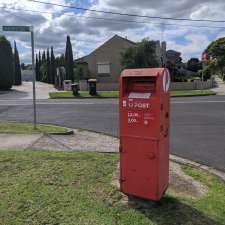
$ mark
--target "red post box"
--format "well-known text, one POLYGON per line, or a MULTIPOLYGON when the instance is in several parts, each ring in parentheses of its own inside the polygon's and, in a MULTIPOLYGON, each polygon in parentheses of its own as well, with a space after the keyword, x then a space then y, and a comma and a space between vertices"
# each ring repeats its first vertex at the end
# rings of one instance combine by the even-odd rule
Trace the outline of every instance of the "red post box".
POLYGON ((151 200, 160 200, 166 190, 168 185, 169 169, 169 128, 170 106, 170 75, 168 70, 164 68, 148 68, 146 69, 128 69, 123 71, 120 78, 120 98, 119 102, 120 112, 120 185, 121 191, 129 195, 132 195, 151 200))

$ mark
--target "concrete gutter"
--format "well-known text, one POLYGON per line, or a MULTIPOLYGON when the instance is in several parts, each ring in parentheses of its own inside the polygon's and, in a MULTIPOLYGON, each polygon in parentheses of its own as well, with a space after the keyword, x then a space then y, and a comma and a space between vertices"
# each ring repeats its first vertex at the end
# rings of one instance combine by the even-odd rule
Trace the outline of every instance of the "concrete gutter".
POLYGON ((173 155, 170 155, 170 160, 177 163, 184 165, 189 165, 198 169, 201 169, 209 173, 214 175, 223 180, 224 183, 225 181, 225 173, 221 171, 215 169, 211 167, 204 165, 201 164, 190 160, 173 155))

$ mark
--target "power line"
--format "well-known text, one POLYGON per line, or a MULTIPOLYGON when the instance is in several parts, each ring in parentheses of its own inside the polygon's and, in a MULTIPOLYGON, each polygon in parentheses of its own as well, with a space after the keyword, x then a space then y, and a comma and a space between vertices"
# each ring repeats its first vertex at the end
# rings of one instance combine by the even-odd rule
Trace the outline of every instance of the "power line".
POLYGON ((196 19, 182 18, 168 17, 152 16, 140 15, 136 14, 132 14, 116 12, 100 10, 90 9, 82 7, 71 6, 67 5, 53 3, 40 1, 38 0, 26 0, 28 1, 43 4, 48 5, 59 6, 59 7, 75 9, 80 10, 94 12, 108 14, 125 16, 136 17, 152 19, 170 20, 182 21, 199 22, 204 22, 221 23, 225 23, 225 20, 220 20, 202 19, 196 19))
MULTIPOLYGON (((128 23, 145 24, 163 25, 170 26, 175 26, 186 27, 203 28, 223 29, 225 29, 225 26, 217 26, 199 25, 184 24, 166 23, 160 23, 154 22, 148 21, 150 22, 144 21, 140 21, 128 20, 111 18, 107 18, 90 16, 76 15, 77 14, 72 15, 67 13, 62 14, 67 16, 83 18, 91 19, 108 21, 112 22, 123 23, 128 23)), ((55 14, 50 12, 44 11, 33 10, 23 9, 18 9, 7 7, 0 6, 0 8, 5 9, 9 9, 14 11, 31 12, 46 14, 53 15, 55 14)))

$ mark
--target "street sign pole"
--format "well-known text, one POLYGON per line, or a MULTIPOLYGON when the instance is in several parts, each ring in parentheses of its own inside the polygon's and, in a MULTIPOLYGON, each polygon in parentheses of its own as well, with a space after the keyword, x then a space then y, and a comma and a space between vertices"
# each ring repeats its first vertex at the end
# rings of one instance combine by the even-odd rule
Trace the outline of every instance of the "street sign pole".
POLYGON ((38 128, 37 127, 37 123, 36 108, 36 83, 35 85, 36 81, 35 67, 34 60, 34 34, 33 29, 32 27, 31 34, 31 39, 32 55, 32 65, 33 81, 33 106, 34 116, 33 120, 34 118, 33 124, 34 122, 34 129, 38 128))
POLYGON ((3 32, 30 32, 31 34, 31 39, 32 57, 32 63, 33 85, 33 119, 34 129, 38 128, 37 127, 37 122, 36 105, 36 89, 35 85, 36 79, 35 67, 34 58, 34 35, 33 26, 2 26, 0 27, 3 32))

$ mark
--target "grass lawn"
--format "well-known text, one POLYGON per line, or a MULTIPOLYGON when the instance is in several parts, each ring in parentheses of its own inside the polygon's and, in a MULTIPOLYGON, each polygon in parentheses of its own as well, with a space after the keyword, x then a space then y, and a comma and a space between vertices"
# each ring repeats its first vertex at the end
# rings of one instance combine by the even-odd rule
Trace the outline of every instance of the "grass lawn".
POLYGON ((95 97, 102 98, 117 98, 119 93, 117 92, 119 91, 104 91, 98 92, 97 96, 92 96, 88 94, 90 93, 86 91, 82 91, 78 92, 81 94, 78 96, 73 96, 73 95, 72 91, 61 91, 59 92, 50 92, 49 94, 50 98, 97 98, 95 97))
POLYGON ((205 95, 212 95, 216 93, 214 92, 213 91, 209 89, 210 90, 193 90, 177 91, 172 91, 172 97, 183 96, 194 96, 198 95, 196 96, 200 95, 204 96, 205 95))
POLYGON ((34 129, 33 124, 29 123, 25 123, 6 121, 0 121, 0 133, 26 133, 30 134, 35 133, 42 133, 59 132, 64 132, 67 130, 64 128, 59 126, 49 125, 37 125, 37 129, 34 129))
MULTIPOLYGON (((89 98, 93 97, 92 95, 91 97, 87 91, 83 91, 79 93, 81 94, 77 97, 73 96, 72 91, 61 91, 59 92, 50 92, 49 94, 50 98, 89 98)), ((172 91, 171 97, 183 96, 187 96, 204 95, 210 95, 214 94, 214 92, 210 90, 189 90, 185 91, 172 91)), ((94 96, 94 98, 98 97, 99 98, 117 98, 119 94, 118 91, 100 91, 97 96, 94 96)))
POLYGON ((9 151, 0 151, 0 225, 48 225, 117 225, 215 225, 220 225, 225 224, 225 192, 224 183, 215 177, 188 167, 184 168, 185 172, 197 179, 202 181, 209 189, 208 194, 204 197, 196 199, 182 198, 176 198, 166 195, 160 204, 149 209, 134 208, 121 201, 123 194, 118 191, 117 188, 111 185, 113 173, 116 169, 118 162, 118 154, 101 153, 71 152, 57 152, 23 151, 19 152, 9 151))

